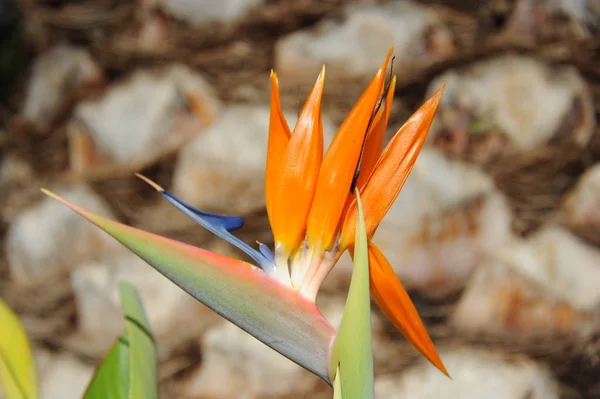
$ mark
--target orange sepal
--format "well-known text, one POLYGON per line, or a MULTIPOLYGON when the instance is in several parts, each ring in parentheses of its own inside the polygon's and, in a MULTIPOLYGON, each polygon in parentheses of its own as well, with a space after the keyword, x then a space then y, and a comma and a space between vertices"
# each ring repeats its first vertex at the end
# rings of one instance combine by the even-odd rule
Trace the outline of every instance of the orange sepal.
POLYGON ((417 350, 445 375, 449 375, 412 301, 386 258, 372 242, 368 246, 371 295, 379 307, 385 315, 413 347, 417 350))
POLYGON ((279 180, 280 171, 284 164, 284 158, 285 152, 289 143, 291 133, 288 125, 281 108, 279 92, 279 84, 277 76, 275 72, 271 71, 270 79, 271 81, 271 91, 270 114, 269 131, 265 179, 265 196, 267 212, 271 221, 273 214, 273 204, 277 187, 279 180))
MULTIPOLYGON (((412 168, 423 145, 432 122, 444 89, 443 86, 412 115, 398 131, 382 153, 372 173, 361 192, 364 207, 366 228, 368 237, 372 237, 381 221, 396 199, 412 168)), ((356 218, 356 205, 354 200, 346 213, 340 243, 340 251, 344 251, 352 245, 354 241, 356 218)))
MULTIPOLYGON (((378 161, 383 149, 394 94, 396 81, 396 76, 394 76, 391 81, 382 110, 377 116, 367 136, 359 176, 356 185, 359 189, 363 188, 374 169, 378 161)), ((354 199, 354 196, 348 197, 354 199)))
POLYGON ((296 126, 283 156, 283 163, 277 177, 277 183, 274 189, 274 198, 271 204, 272 212, 271 225, 275 240, 276 250, 289 255, 299 244, 303 238, 306 227, 306 222, 314 194, 323 154, 323 138, 321 112, 320 108, 325 76, 325 68, 323 68, 301 112, 296 126))
POLYGON ((319 175, 313 203, 308 218, 306 235, 310 244, 323 250, 329 249, 333 242, 342 213, 347 200, 357 164, 360 156, 368 125, 377 102, 383 90, 386 71, 393 49, 390 49, 384 62, 367 88, 362 94, 342 124, 327 151, 319 175))

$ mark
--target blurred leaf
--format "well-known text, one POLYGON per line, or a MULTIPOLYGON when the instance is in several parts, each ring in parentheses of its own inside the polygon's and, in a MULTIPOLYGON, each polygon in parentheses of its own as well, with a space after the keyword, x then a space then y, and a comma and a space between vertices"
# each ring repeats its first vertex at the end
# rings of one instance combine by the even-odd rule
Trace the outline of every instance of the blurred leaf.
POLYGON ((74 205, 50 192, 43 190, 49 195, 66 205, 111 235, 180 287, 200 301, 259 340, 305 368, 331 383, 329 370, 330 348, 335 332, 313 302, 304 298, 295 291, 279 283, 245 262, 227 257, 130 227, 101 217, 74 205))
POLYGON ((370 302, 369 273, 367 239, 362 203, 357 189, 356 194, 358 212, 354 256, 354 266, 347 300, 341 324, 333 347, 331 368, 339 367, 339 377, 342 393, 345 398, 356 398, 365 399, 374 397, 373 366, 370 302))
POLYGON ((29 341, 24 329, 16 314, 14 314, 5 302, 0 299, 0 391, 3 392, 5 399, 38 399, 37 375, 34 361, 29 341))
POLYGON ((101 362, 84 396, 84 399, 125 399, 128 397, 129 379, 129 343, 126 332, 119 340, 117 340, 107 355, 101 362))
POLYGON ((125 283, 121 283, 120 288, 121 302, 126 322, 127 335, 129 339, 129 375, 130 379, 129 394, 129 399, 152 399, 157 397, 156 352, 151 330, 141 300, 134 287, 125 283))
POLYGON ((136 399, 140 398, 147 399, 157 398, 156 355, 156 351, 148 321, 145 314, 142 303, 135 289, 130 284, 120 283, 121 304, 126 322, 126 332, 113 346, 98 368, 85 394, 83 399, 136 399))

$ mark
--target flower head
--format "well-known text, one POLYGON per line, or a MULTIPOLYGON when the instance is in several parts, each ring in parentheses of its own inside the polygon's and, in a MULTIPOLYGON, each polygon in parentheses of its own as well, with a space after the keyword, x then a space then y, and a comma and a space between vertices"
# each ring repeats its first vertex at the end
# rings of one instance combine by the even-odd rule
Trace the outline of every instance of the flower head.
POLYGON ((320 73, 302 109, 296 126, 291 132, 281 109, 277 74, 271 73, 271 110, 265 180, 265 202, 275 244, 273 250, 260 243, 256 249, 237 238, 231 233, 243 225, 243 218, 206 212, 193 207, 144 177, 140 176, 159 191, 167 201, 205 228, 241 249, 253 260, 252 264, 225 257, 156 236, 109 221, 61 200, 111 234, 177 284, 222 315, 278 351, 331 382, 332 372, 328 361, 335 332, 316 307, 315 300, 322 282, 345 251, 354 249, 358 210, 354 190, 358 190, 362 199, 367 240, 371 294, 383 312, 414 347, 444 373, 445 369, 415 308, 386 258, 371 240, 379 224, 397 197, 417 157, 433 119, 442 94, 441 88, 415 112, 393 137, 384 149, 384 144, 396 80, 393 76, 386 84, 386 73, 392 54, 391 49, 381 66, 340 127, 327 151, 323 155, 323 136, 321 102, 325 81, 325 67, 320 73))
MULTIPOLYGON (((272 72, 271 118, 265 188, 267 208, 275 239, 274 271, 283 270, 281 282, 289 285, 314 301, 321 284, 342 254, 353 247, 357 211, 352 189, 356 186, 363 200, 367 233, 369 240, 397 197, 417 158, 433 119, 442 94, 443 87, 420 107, 398 131, 387 146, 383 148, 396 82, 395 76, 385 85, 386 70, 391 56, 391 49, 381 67, 343 122, 321 162, 322 140, 321 116, 318 107, 324 81, 324 69, 319 76, 303 110, 293 134, 289 133, 280 105, 277 76, 272 72)), ((384 255, 371 241, 369 245, 370 274, 373 297, 383 311, 403 335, 440 370, 446 371, 411 301, 384 255)))

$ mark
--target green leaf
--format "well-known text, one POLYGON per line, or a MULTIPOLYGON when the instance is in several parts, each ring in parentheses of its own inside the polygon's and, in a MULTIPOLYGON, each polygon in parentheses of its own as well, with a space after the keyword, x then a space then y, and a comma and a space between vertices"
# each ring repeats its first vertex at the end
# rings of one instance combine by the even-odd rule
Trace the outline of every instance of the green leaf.
POLYGON ((100 364, 85 394, 83 399, 150 399, 157 398, 156 351, 149 324, 140 298, 135 289, 130 284, 120 283, 121 303, 126 323, 126 330, 122 337, 116 342, 100 364))
POLYGON ((5 399, 37 399, 38 395, 37 374, 30 344, 26 333, 21 323, 16 315, 11 310, 5 302, 0 299, 0 391, 3 392, 5 399))
POLYGON ((121 302, 126 322, 126 329, 130 344, 129 351, 129 375, 130 379, 129 394, 129 399, 150 399, 157 398, 156 351, 149 323, 146 316, 141 300, 135 289, 130 285, 122 282, 120 286, 121 302))
POLYGON ((357 189, 356 191, 358 213, 355 244, 354 261, 354 266, 347 301, 338 333, 333 346, 331 370, 335 370, 339 365, 341 391, 345 399, 366 399, 374 397, 373 359, 372 348, 369 273, 367 240, 362 203, 357 189))
POLYGON ((101 362, 97 369, 95 374, 83 397, 85 399, 126 399, 129 391, 129 342, 127 338, 127 332, 122 337, 117 340, 106 356, 101 362))
POLYGON ((50 192, 43 190, 48 195, 60 201, 111 235, 180 287, 200 301, 259 340, 305 368, 331 383, 329 366, 330 350, 335 331, 317 308, 315 303, 303 297, 296 291, 279 283, 247 263, 146 232, 101 217, 76 206, 50 192))

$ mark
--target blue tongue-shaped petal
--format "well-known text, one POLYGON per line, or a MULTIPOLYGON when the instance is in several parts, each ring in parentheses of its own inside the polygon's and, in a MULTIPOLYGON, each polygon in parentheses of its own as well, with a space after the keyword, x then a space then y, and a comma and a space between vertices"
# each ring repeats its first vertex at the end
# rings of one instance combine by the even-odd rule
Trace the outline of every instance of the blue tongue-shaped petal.
POLYGON ((170 202, 175 200, 189 211, 212 224, 223 228, 229 232, 239 229, 244 225, 244 217, 223 215, 200 210, 182 201, 169 192, 163 190, 161 193, 165 196, 171 198, 170 202))
POLYGON ((243 217, 224 215, 202 211, 184 202, 158 185, 142 175, 135 174, 140 178, 149 184, 158 191, 168 201, 176 208, 206 229, 217 236, 225 240, 240 249, 256 262, 265 272, 269 273, 273 271, 274 265, 272 258, 268 256, 268 252, 263 248, 259 251, 253 248, 230 233, 230 231, 236 230, 243 226, 244 222, 243 217))

